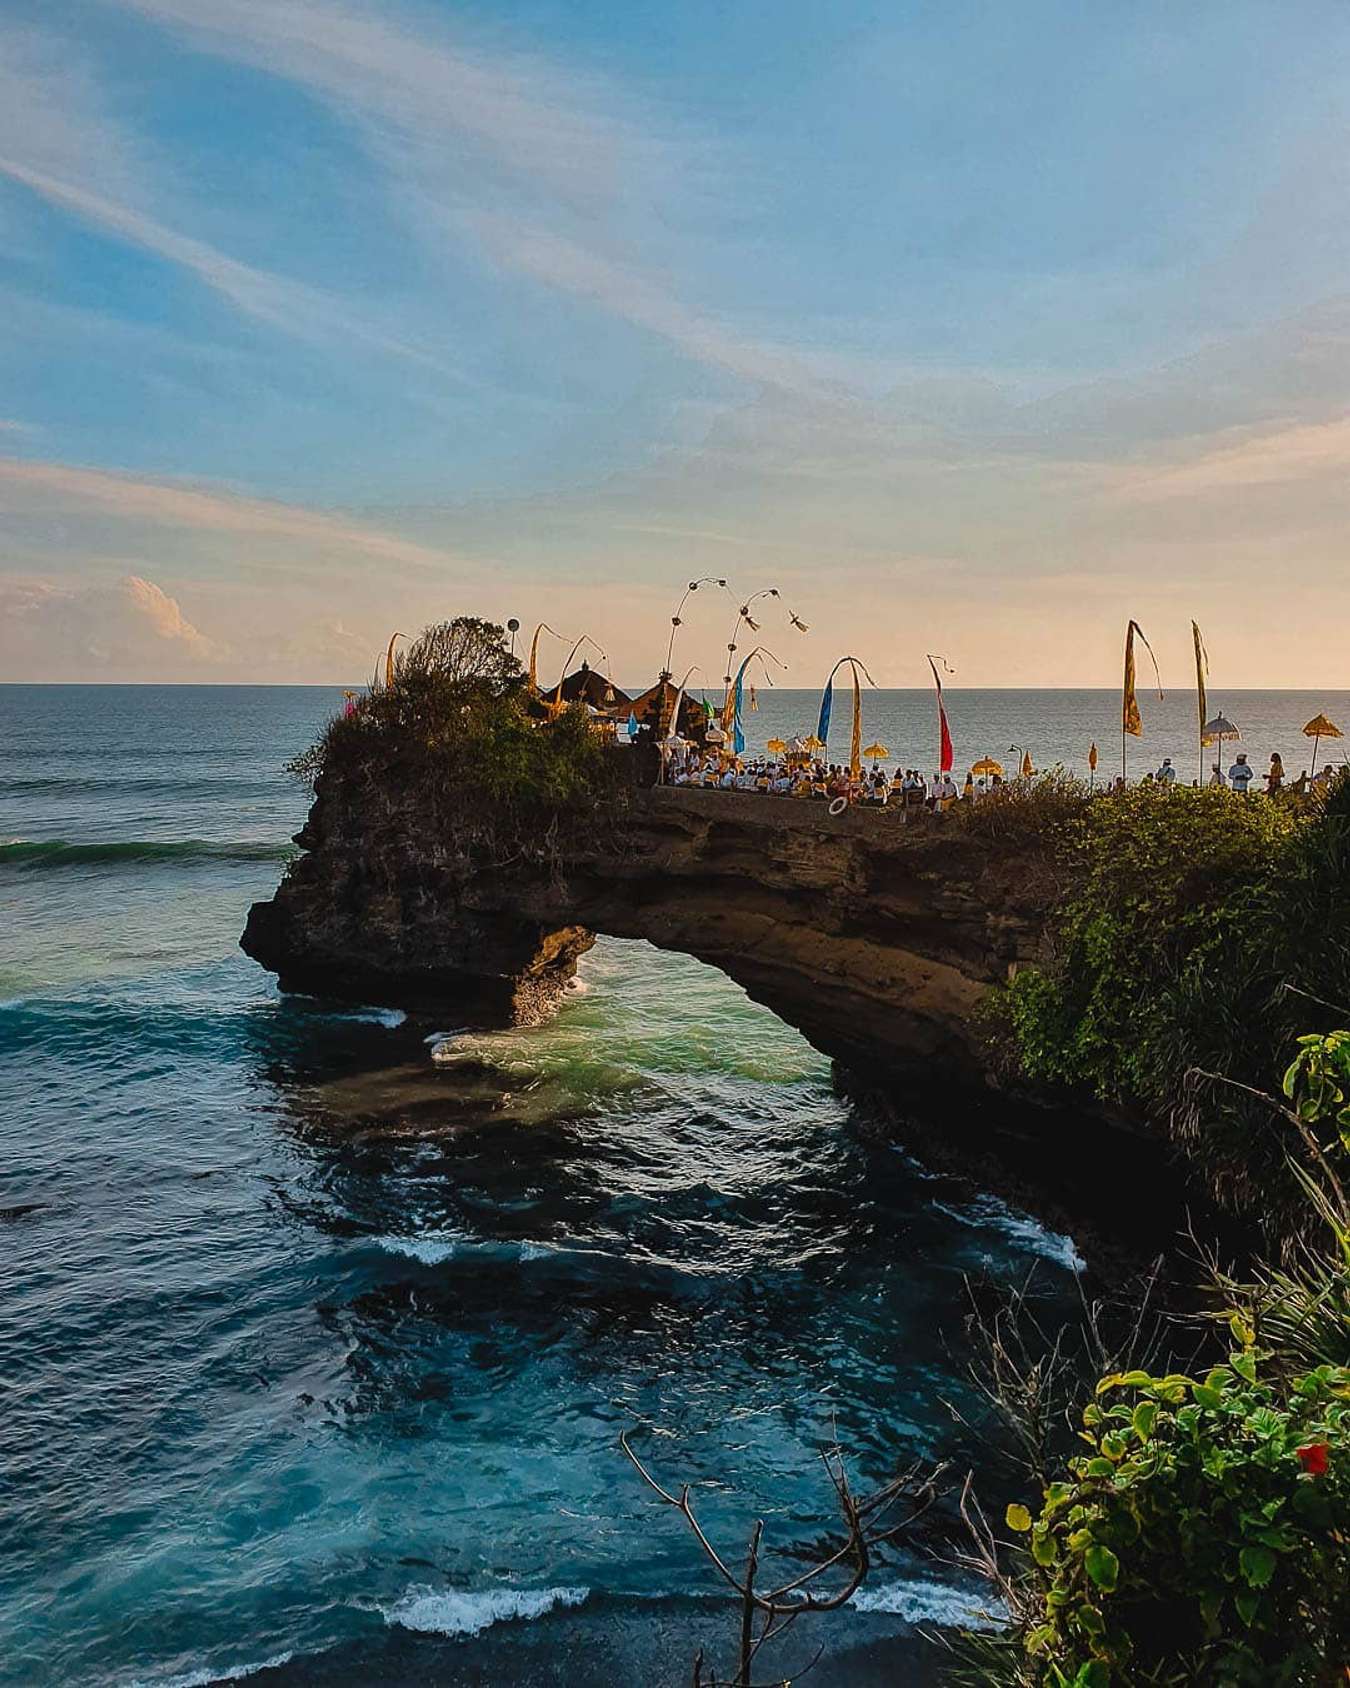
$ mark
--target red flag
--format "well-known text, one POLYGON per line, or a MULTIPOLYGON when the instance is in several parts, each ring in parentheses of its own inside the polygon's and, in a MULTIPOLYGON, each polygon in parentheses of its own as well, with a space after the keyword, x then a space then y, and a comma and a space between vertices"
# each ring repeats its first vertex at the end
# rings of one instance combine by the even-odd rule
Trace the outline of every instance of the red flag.
POLYGON ((929 655, 928 659, 932 670, 936 688, 940 738, 940 755, 939 772, 948 773, 952 771, 954 763, 953 745, 944 706, 941 683, 933 656, 929 655))

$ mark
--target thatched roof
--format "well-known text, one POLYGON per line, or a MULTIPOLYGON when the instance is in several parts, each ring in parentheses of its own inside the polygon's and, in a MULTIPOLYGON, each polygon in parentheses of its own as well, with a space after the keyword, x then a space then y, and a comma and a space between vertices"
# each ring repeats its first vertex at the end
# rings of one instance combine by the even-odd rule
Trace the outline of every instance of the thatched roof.
MULTIPOLYGON (((561 700, 567 703, 581 701, 606 712, 627 711, 633 701, 629 696, 584 661, 579 668, 564 678, 561 684, 561 700)), ((553 697, 550 690, 546 695, 553 697)))
MULTIPOLYGON (((631 701, 632 714, 640 724, 650 722, 654 730, 663 734, 669 730, 670 719, 678 696, 678 689, 671 681, 660 681, 631 701)), ((677 730, 682 736, 701 742, 707 723, 707 719, 702 704, 686 692, 680 706, 680 717, 677 730)))

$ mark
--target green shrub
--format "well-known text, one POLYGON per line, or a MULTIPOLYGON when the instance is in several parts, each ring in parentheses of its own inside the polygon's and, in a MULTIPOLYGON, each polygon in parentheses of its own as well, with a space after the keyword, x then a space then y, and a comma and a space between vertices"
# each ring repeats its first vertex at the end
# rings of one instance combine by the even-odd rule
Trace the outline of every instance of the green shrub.
POLYGON ((1026 1535, 1040 1603, 1039 1621, 1022 1635, 1032 1682, 1107 1688, 1109 1684, 1297 1685, 1340 1680, 1350 1641, 1350 1370, 1323 1365, 1281 1386, 1262 1379, 1263 1351, 1255 1347, 1250 1330, 1234 1317, 1238 1347, 1202 1380, 1134 1372, 1101 1380, 1097 1400, 1083 1412, 1084 1454, 1069 1461, 1069 1478, 1046 1488, 1038 1518, 1019 1505, 1008 1508, 1008 1526, 1026 1535))
POLYGON ((1048 956, 1040 966, 1024 968, 991 1003, 991 1027, 1001 1034, 1015 1072, 1039 1084, 1081 1088, 1103 1100, 1135 1106, 1170 1125, 1223 1201, 1238 1207, 1275 1188, 1277 1217, 1288 1193, 1281 1144, 1268 1107, 1235 1089, 1194 1088, 1195 1073, 1255 1086, 1290 1058, 1295 1033, 1350 1000, 1350 782, 1342 781, 1325 802, 1299 806, 1213 789, 1179 791, 1144 785, 1088 803, 1061 831, 1061 857, 1068 887, 1051 925, 1048 956))
POLYGON ((499 626, 464 616, 430 628, 396 657, 390 678, 373 686, 352 711, 331 721, 315 745, 290 765, 290 771, 312 784, 323 805, 341 789, 347 807, 378 806, 387 831, 397 818, 443 848, 497 858, 557 859, 563 835, 578 826, 615 824, 626 789, 622 762, 593 731, 584 707, 573 706, 552 717, 528 686, 499 626))

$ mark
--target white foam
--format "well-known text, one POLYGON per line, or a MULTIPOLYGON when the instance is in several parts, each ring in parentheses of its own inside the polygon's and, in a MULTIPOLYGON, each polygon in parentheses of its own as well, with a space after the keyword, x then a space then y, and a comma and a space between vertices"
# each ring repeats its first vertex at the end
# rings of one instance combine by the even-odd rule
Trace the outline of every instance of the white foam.
POLYGON ((982 1599, 980 1593, 969 1587, 916 1579, 895 1583, 862 1587, 848 1603, 860 1612, 898 1615, 911 1623, 932 1623, 947 1627, 990 1629, 999 1627, 999 1619, 982 1599))
POLYGON ((561 1587, 533 1590, 501 1588, 474 1591, 438 1590, 421 1584, 408 1589, 395 1605, 384 1612, 386 1622, 414 1630, 452 1636, 475 1636, 498 1622, 536 1619, 557 1608, 579 1606, 590 1596, 588 1587, 561 1587))
POLYGON ((1074 1273, 1082 1272, 1086 1266, 1071 1237, 1050 1230, 1028 1216, 1017 1212, 991 1196, 983 1196, 962 1209, 939 1202, 933 1204, 937 1210, 971 1228, 996 1230, 1019 1247, 1048 1259, 1074 1273))
POLYGON ((392 1030, 403 1025, 407 1019, 407 1013, 401 1010, 375 1007, 364 1007, 354 1011, 347 1017, 381 1025, 392 1030))
POLYGON ((446 1231, 407 1236, 391 1234, 370 1237, 369 1242, 389 1253, 405 1255, 424 1265, 435 1265, 450 1260, 465 1239, 456 1233, 446 1231))
POLYGON ((232 1667, 222 1666, 203 1667, 183 1674, 160 1678, 138 1679, 131 1684, 131 1688, 207 1688, 211 1683, 240 1680, 265 1670, 280 1668, 292 1660, 292 1651, 285 1651, 259 1662, 232 1667))

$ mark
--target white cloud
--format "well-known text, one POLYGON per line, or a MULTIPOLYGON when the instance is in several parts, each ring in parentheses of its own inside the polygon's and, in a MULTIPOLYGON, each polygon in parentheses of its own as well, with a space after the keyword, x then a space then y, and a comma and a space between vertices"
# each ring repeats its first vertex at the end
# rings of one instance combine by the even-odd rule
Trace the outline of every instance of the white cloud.
POLYGON ((130 574, 116 583, 62 588, 47 582, 0 581, 0 664, 8 676, 47 680, 85 680, 209 678, 230 653, 200 632, 184 615, 179 603, 153 581, 130 574))

